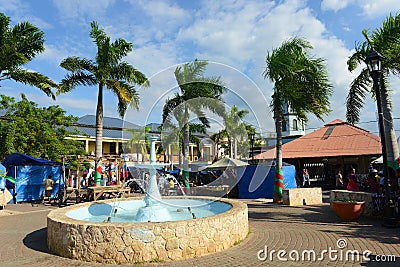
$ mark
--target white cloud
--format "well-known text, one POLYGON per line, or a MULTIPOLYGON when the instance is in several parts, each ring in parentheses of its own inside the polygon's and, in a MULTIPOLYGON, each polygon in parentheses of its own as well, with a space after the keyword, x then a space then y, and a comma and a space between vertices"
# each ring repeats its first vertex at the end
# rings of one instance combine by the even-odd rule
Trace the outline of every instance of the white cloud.
POLYGON ((106 13, 107 9, 115 3, 115 0, 87 0, 83 1, 79 0, 69 0, 67 1, 53 0, 53 3, 56 7, 58 9, 59 15, 62 19, 72 20, 82 19, 82 17, 100 17, 106 13))
POLYGON ((10 17, 10 27, 18 23, 27 21, 42 30, 53 28, 50 24, 40 18, 31 14, 32 9, 30 5, 24 1, 18 0, 10 0, 8 1, 0 1, 0 12, 4 13, 6 16, 10 17))
POLYGON ((358 0, 357 2, 363 10, 364 14, 371 18, 379 17, 380 16, 385 15, 389 15, 389 13, 394 11, 399 13, 400 9, 399 0, 382 0, 378 1, 374 0, 358 0))
POLYGON ((378 1, 374 0, 323 0, 321 4, 321 10, 326 11, 332 10, 336 12, 346 8, 353 4, 359 6, 362 10, 363 16, 367 16, 370 18, 374 18, 379 17, 383 15, 387 15, 391 12, 395 11, 396 12, 400 11, 399 0, 382 0, 378 1))
POLYGON ((354 0, 323 0, 321 4, 321 9, 326 11, 327 10, 332 10, 336 12, 337 11, 345 8, 350 4, 354 2, 354 0))

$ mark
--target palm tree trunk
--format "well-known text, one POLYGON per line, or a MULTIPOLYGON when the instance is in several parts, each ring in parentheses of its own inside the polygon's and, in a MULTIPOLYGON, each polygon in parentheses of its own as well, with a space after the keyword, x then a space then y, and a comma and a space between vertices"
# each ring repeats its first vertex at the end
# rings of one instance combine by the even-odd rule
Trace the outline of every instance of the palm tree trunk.
MULTIPOLYGON (((391 110, 391 105, 390 98, 388 94, 387 90, 381 82, 382 88, 381 92, 382 110, 383 115, 384 119, 385 133, 386 147, 388 166, 395 170, 396 166, 395 163, 399 156, 399 151, 396 138, 391 110)), ((394 177, 391 178, 394 179, 394 177)))
POLYGON ((139 162, 139 142, 140 142, 139 140, 136 144, 136 152, 137 160, 136 161, 138 165, 139 162))
POLYGON ((275 178, 274 190, 273 201, 276 203, 283 203, 282 194, 284 188, 283 183, 282 162, 282 118, 283 116, 280 107, 275 107, 275 122, 277 137, 276 142, 277 140, 276 149, 276 158, 275 173, 276 171, 275 178))
POLYGON ((237 140, 235 137, 234 142, 234 157, 232 158, 237 159, 237 140))
POLYGON ((101 167, 102 149, 102 144, 103 122, 103 83, 100 83, 99 86, 98 99, 97 103, 96 116, 96 141, 95 158, 96 156, 95 163, 95 171, 96 169, 95 181, 96 185, 100 185, 101 181, 101 175, 97 170, 100 165, 101 167))
POLYGON ((185 187, 189 188, 189 168, 188 164, 189 156, 189 121, 188 123, 189 117, 188 108, 185 104, 184 119, 184 126, 183 124, 184 129, 183 138, 183 176, 185 187))

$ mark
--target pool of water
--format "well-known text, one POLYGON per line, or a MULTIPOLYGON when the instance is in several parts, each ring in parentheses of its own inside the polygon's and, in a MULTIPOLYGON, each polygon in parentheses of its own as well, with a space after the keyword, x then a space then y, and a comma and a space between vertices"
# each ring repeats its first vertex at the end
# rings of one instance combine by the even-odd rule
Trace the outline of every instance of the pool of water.
MULTIPOLYGON (((152 222, 188 220, 195 218, 201 218, 211 216, 225 212, 232 208, 232 205, 227 203, 217 201, 198 199, 164 199, 159 203, 151 207, 155 214, 162 214, 166 212, 168 213, 161 216, 152 217, 152 222)), ((67 212, 66 216, 73 219, 94 222, 104 222, 110 219, 110 222, 135 222, 138 212, 146 206, 145 202, 142 200, 131 200, 127 201, 120 201, 104 203, 97 203, 67 212)))

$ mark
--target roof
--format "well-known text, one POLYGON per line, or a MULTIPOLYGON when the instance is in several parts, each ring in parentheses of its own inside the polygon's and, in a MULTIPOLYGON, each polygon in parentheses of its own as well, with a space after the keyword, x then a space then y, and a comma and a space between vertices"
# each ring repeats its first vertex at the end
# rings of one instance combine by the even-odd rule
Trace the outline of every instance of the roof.
MULTIPOLYGON (((118 118, 107 117, 103 117, 103 138, 122 139, 130 139, 132 135, 128 132, 121 129, 130 129, 143 130, 143 127, 123 120, 118 118)), ((82 135, 87 135, 92 137, 96 136, 96 117, 93 115, 86 115, 79 118, 77 123, 72 126, 66 127, 67 131, 74 132, 76 127, 82 135)))
MULTIPOLYGON (((125 128, 138 129, 142 129, 142 127, 138 125, 132 123, 118 118, 108 117, 103 117, 103 128, 125 128)), ((95 115, 86 115, 84 116, 79 118, 77 123, 83 125, 88 125, 95 126, 96 124, 96 119, 95 115)))
MULTIPOLYGON (((338 119, 337 119, 326 124, 321 128, 315 131, 283 145, 282 146, 282 153, 284 159, 295 158, 333 157, 340 156, 378 155, 381 155, 381 143, 379 137, 361 128, 357 127, 338 119)), ((276 156, 276 149, 275 148, 255 156, 255 159, 274 159, 276 156)))
POLYGON ((34 166, 32 165, 39 166, 59 166, 62 164, 57 162, 56 162, 33 157, 25 154, 18 153, 14 153, 12 154, 7 156, 2 162, 3 165, 7 168, 10 166, 34 166))

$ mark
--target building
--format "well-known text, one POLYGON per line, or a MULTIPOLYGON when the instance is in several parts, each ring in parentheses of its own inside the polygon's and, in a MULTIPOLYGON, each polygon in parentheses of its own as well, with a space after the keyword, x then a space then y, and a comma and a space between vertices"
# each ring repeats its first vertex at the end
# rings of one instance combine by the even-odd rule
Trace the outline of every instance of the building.
MULTIPOLYGON (((307 168, 311 179, 322 183, 326 185, 333 185, 335 172, 340 169, 345 176, 351 168, 355 168, 358 174, 365 175, 368 173, 368 168, 372 160, 380 156, 382 152, 381 145, 379 137, 363 129, 340 120, 336 119, 323 127, 313 132, 300 137, 297 139, 287 143, 282 146, 283 161, 295 165, 297 174, 300 177, 303 168, 307 168)), ((260 161, 275 160, 276 150, 275 148, 254 157, 260 161)))
MULTIPOLYGON (((140 131, 143 130, 143 127, 123 120, 118 118, 107 117, 103 117, 103 155, 117 155, 124 153, 124 149, 123 144, 127 143, 131 137, 130 133, 123 129, 132 129, 140 131)), ((77 123, 72 126, 67 128, 68 131, 73 132, 77 129, 79 133, 71 136, 69 138, 82 141, 85 145, 85 150, 88 154, 93 155, 95 154, 96 132, 96 117, 93 115, 86 115, 79 118, 77 123)))
MULTIPOLYGON (((103 117, 103 155, 115 155, 128 154, 131 161, 144 161, 148 160, 148 150, 144 140, 137 140, 139 145, 133 144, 128 147, 128 143, 132 136, 128 129, 132 129, 144 133, 144 127, 128 122, 118 118, 107 117, 103 117)), ((78 129, 78 134, 74 134, 67 138, 83 141, 85 150, 89 155, 95 155, 96 131, 96 119, 94 115, 86 115, 79 118, 76 124, 67 128, 68 131, 73 132, 78 129)), ((145 126, 149 129, 148 134, 157 136, 158 140, 156 141, 157 161, 164 162, 179 163, 179 152, 178 148, 171 145, 166 148, 158 149, 162 146, 161 137, 162 133, 159 129, 160 124, 155 123, 151 123, 145 126)), ((214 151, 212 142, 204 135, 196 135, 200 140, 199 146, 193 143, 189 143, 189 161, 192 162, 198 161, 210 163, 214 156, 214 151)))

